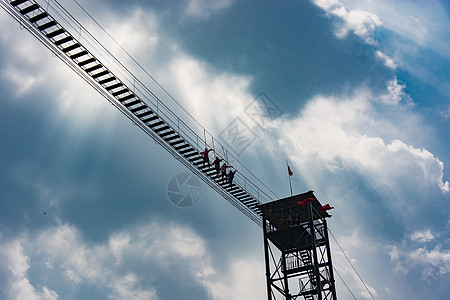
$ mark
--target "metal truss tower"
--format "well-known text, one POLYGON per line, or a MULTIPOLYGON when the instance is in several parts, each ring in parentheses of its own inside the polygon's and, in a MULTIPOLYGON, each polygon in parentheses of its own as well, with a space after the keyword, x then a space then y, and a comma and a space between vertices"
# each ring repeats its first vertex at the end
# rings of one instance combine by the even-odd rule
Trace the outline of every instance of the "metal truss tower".
POLYGON ((310 300, 316 299, 321 300, 337 300, 326 218, 331 217, 326 211, 321 211, 322 206, 314 195, 312 191, 260 205, 263 216, 263 223, 264 243, 268 300, 282 299, 291 300, 301 299, 310 300))

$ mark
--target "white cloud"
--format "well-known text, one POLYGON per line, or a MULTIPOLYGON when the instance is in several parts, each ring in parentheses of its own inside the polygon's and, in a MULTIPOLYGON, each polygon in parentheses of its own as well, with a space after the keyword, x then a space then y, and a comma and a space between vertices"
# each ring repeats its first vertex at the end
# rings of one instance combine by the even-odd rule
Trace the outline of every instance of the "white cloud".
POLYGON ((391 104, 395 105, 399 104, 402 100, 405 102, 410 103, 412 102, 411 98, 405 92, 406 85, 399 83, 397 78, 393 78, 393 79, 388 82, 387 82, 386 86, 387 90, 386 94, 380 96, 381 101, 385 103, 386 104, 391 104))
MULTIPOLYGON (((406 86, 394 78, 386 84, 386 92, 375 96, 369 89, 359 88, 352 96, 334 97, 326 97, 318 96, 310 101, 299 115, 291 119, 268 120, 267 124, 272 124, 261 133, 260 140, 264 142, 258 150, 260 156, 264 147, 269 155, 275 156, 269 146, 274 139, 279 141, 299 167, 305 178, 313 180, 315 172, 320 172, 316 165, 322 164, 328 169, 336 171, 349 168, 364 176, 377 187, 389 188, 393 192, 400 183, 415 189, 439 187, 442 192, 449 192, 449 183, 443 179, 444 164, 426 149, 407 143, 427 134, 425 128, 417 116, 403 105, 412 103, 411 98, 405 92, 406 86)), ((185 55, 178 55, 172 60, 169 78, 173 79, 180 99, 185 99, 185 107, 212 132, 221 132, 233 116, 246 116, 240 113, 253 99, 248 92, 248 87, 251 79, 224 73, 218 75, 209 70, 207 65, 185 55)), ((255 124, 249 118, 245 122, 250 125, 255 124)), ((308 186, 315 186, 314 182, 309 182, 308 186)))
POLYGON ((170 79, 174 89, 188 111, 207 128, 212 132, 219 132, 224 129, 227 124, 244 109, 246 104, 250 102, 252 98, 248 91, 249 86, 251 82, 250 78, 226 73, 219 74, 215 73, 200 61, 180 53, 173 58, 169 65, 169 74, 164 75, 170 79))
POLYGON ((411 237, 410 237, 412 241, 425 242, 429 242, 436 238, 436 235, 433 234, 430 229, 427 229, 423 231, 416 231, 411 234, 411 237))
POLYGON ((249 259, 237 259, 230 264, 228 269, 224 273, 226 274, 222 278, 214 280, 206 280, 204 283, 210 292, 212 299, 217 300, 225 300, 230 299, 230 300, 253 299, 264 299, 266 296, 266 290, 263 285, 261 285, 263 277, 259 275, 264 274, 264 266, 262 260, 255 260, 255 256, 249 259))
POLYGON ((0 238, 2 245, 0 249, 0 274, 2 274, 2 281, 0 285, 2 292, 6 293, 7 297, 13 299, 45 300, 53 300, 58 299, 58 294, 54 291, 50 289, 45 285, 42 284, 41 291, 38 291, 35 286, 32 285, 28 277, 28 272, 30 267, 29 262, 29 257, 24 253, 24 249, 20 240, 13 240, 9 242, 5 242, 0 238))
POLYGON ((228 270, 217 273, 204 240, 193 231, 174 223, 162 223, 151 222, 113 233, 105 243, 91 243, 85 240, 75 226, 61 224, 33 235, 25 234, 12 240, 2 240, 2 249, 0 249, 0 271, 2 275, 2 288, 11 298, 20 299, 53 300, 66 293, 68 289, 83 286, 90 286, 103 292, 111 299, 160 299, 155 284, 157 277, 169 280, 182 281, 191 280, 211 296, 211 299, 259 299, 265 295, 264 288, 257 294, 251 287, 258 287, 263 279, 254 275, 263 273, 261 261, 247 258, 230 263, 228 270), (28 277, 29 270, 41 274, 41 278, 35 278, 32 285, 28 277), (46 285, 51 283, 55 291, 49 289, 46 285), (37 291, 36 286, 40 286, 42 291, 37 291))
MULTIPOLYGON (((409 145, 389 134, 392 128, 403 128, 401 123, 402 117, 398 116, 398 120, 390 120, 378 115, 373 104, 376 100, 367 90, 361 90, 351 97, 340 99, 329 97, 317 97, 308 103, 300 115, 292 119, 280 121, 274 124, 279 128, 280 143, 288 150, 291 157, 300 167, 298 169, 304 172, 304 178, 309 178, 318 171, 313 171, 320 164, 333 171, 349 168, 355 170, 367 178, 376 186, 396 190, 399 184, 404 184, 418 191, 427 188, 439 187, 444 192, 449 192, 449 185, 447 181, 443 181, 443 163, 427 150, 409 145)), ((388 91, 394 94, 393 103, 398 103, 398 90, 388 91)), ((420 132, 420 124, 414 124, 420 132)))
POLYGON ((420 45, 427 46, 448 57, 448 44, 445 37, 448 36, 450 19, 444 4, 437 1, 430 2, 391 0, 380 0, 375 2, 368 0, 314 0, 313 2, 318 6, 330 13, 338 8, 345 7, 346 10, 351 11, 358 9, 368 12, 370 14, 376 15, 385 28, 395 33, 420 45))
POLYGON ((218 12, 232 4, 232 0, 187 0, 185 12, 186 16, 198 19, 207 19, 212 15, 218 12))
POLYGON ((448 109, 441 112, 442 117, 445 119, 449 119, 450 117, 450 103, 448 109))
POLYGON ((340 19, 342 23, 336 25, 337 27, 336 35, 341 38, 347 36, 350 31, 364 40, 367 44, 377 44, 373 36, 375 31, 382 23, 376 14, 360 9, 355 9, 347 10, 343 4, 338 1, 329 1, 315 0, 314 3, 332 15, 340 19))
POLYGON ((378 49, 375 53, 376 57, 377 57, 383 61, 385 66, 393 70, 395 70, 398 66, 393 59, 388 56, 379 50, 378 49))
POLYGON ((390 246, 387 248, 392 262, 395 263, 397 271, 401 271, 406 273, 410 272, 412 268, 419 267, 421 270, 423 280, 428 280, 440 276, 446 276, 450 271, 450 250, 446 249, 443 249, 441 245, 437 245, 434 249, 430 250, 424 248, 410 249, 400 246, 390 246))

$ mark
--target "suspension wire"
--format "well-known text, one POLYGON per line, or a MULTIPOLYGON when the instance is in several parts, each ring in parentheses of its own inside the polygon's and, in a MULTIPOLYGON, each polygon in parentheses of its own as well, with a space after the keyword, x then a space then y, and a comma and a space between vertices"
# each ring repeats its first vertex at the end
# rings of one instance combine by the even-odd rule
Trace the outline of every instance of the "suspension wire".
POLYGON ((328 229, 329 232, 340 249, 343 254, 354 271, 357 275, 360 280, 369 294, 373 300, 375 300, 374 296, 372 294, 365 283, 360 275, 357 271, 353 264, 352 264, 350 260, 339 243, 331 231, 331 230, 328 229))
MULTIPOLYGON (((102 25, 97 22, 94 18, 77 0, 73 0, 80 8, 109 38, 135 63, 155 84, 171 99, 199 126, 204 129, 207 134, 213 137, 213 135, 204 128, 186 109, 182 106, 180 102, 175 99, 175 97, 170 94, 147 70, 133 57, 131 55, 114 37, 110 35, 102 25)), ((279 198, 270 188, 257 177, 243 164, 233 155, 232 155, 235 160, 261 184, 270 192, 277 198, 279 198)), ((114 57, 106 48, 105 50, 113 57, 114 57)), ((95 38, 91 36, 95 41, 101 45, 95 38)), ((57 0, 53 0, 57 3, 62 7, 57 0)), ((143 87, 148 90, 145 86, 143 87)), ((74 20, 76 18, 72 17, 74 20)), ((127 71, 131 73, 128 69, 127 71)), ((153 94, 150 90, 149 92, 153 94)), ((206 138, 205 141, 206 144, 206 138)))
MULTIPOLYGON (((343 254, 350 265, 362 283, 369 294, 373 300, 375 300, 374 296, 372 294, 368 288, 364 281, 350 260, 341 246, 338 242, 336 238, 333 234, 329 228, 328 227, 328 231, 331 235, 343 254)), ((338 275, 343 282, 344 284, 352 295, 354 299, 356 299, 354 295, 349 288, 341 276, 333 266, 333 268, 338 274, 338 275)), ((318 214, 319 214, 318 210, 314 207, 312 207, 313 211, 318 214)))
POLYGON ((350 289, 349 287, 344 280, 335 267, 333 265, 333 268, 336 273, 344 284, 347 289, 351 295, 352 295, 353 299, 357 300, 357 299, 353 293, 350 289))

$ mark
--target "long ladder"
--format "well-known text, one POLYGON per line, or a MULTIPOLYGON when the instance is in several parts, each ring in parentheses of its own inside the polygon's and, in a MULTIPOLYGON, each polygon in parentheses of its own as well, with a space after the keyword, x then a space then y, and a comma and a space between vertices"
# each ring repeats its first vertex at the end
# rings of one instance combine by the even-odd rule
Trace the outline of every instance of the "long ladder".
POLYGON ((203 164, 202 151, 207 142, 185 124, 150 91, 150 95, 155 101, 156 105, 152 105, 145 101, 129 86, 115 74, 54 18, 35 0, 0 0, 3 9, 7 12, 72 69, 141 129, 207 184, 258 225, 262 227, 262 217, 258 206, 273 199, 240 173, 239 180, 232 184, 221 178, 215 169, 203 164), (248 192, 248 187, 252 187, 252 192, 248 192))

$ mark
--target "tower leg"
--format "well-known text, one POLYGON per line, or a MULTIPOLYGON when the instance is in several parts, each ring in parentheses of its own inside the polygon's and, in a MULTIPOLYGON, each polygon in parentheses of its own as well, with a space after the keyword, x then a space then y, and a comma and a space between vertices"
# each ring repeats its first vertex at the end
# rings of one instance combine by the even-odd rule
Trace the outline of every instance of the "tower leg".
POLYGON ((335 285, 334 272, 333 267, 331 263, 332 260, 331 255, 331 251, 329 243, 329 239, 327 223, 326 220, 323 220, 324 228, 324 233, 326 242, 328 263, 329 265, 329 277, 330 283, 332 286, 332 290, 331 288, 333 300, 334 299, 337 300, 337 297, 335 285))
POLYGON ((269 249, 269 245, 267 235, 267 223, 265 218, 263 218, 263 228, 264 248, 265 259, 266 277, 266 282, 267 290, 268 300, 272 300, 272 290, 271 286, 272 284, 270 268, 269 249))

